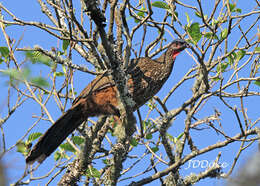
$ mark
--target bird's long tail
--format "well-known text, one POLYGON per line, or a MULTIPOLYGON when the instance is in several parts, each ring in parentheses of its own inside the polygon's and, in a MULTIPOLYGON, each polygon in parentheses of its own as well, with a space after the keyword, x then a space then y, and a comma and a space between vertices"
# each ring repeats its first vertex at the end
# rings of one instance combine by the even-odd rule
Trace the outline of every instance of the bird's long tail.
POLYGON ((74 105, 74 106, 61 116, 45 133, 39 140, 30 152, 26 158, 26 162, 27 164, 31 164, 37 161, 40 163, 53 152, 54 152, 57 147, 65 140, 67 136, 71 133, 87 118, 83 116, 80 105, 74 105))

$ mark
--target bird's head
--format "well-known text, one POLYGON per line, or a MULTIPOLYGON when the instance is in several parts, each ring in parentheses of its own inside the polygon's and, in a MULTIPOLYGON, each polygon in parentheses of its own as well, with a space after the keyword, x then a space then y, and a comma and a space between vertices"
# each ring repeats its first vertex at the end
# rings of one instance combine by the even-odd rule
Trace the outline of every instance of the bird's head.
POLYGON ((175 39, 171 44, 168 49, 168 51, 172 57, 174 60, 178 54, 186 48, 190 48, 190 46, 185 40, 181 39, 175 39))

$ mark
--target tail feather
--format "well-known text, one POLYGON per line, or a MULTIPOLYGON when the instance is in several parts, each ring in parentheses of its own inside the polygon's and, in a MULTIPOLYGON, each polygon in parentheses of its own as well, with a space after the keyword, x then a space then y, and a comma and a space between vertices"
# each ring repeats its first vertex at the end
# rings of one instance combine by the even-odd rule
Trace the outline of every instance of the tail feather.
POLYGON ((75 106, 70 109, 59 118, 45 133, 39 140, 30 152, 26 158, 26 162, 27 164, 31 164, 37 161, 40 163, 44 161, 46 157, 48 157, 66 138, 71 133, 84 121, 86 117, 83 117, 81 112, 79 106, 75 106))

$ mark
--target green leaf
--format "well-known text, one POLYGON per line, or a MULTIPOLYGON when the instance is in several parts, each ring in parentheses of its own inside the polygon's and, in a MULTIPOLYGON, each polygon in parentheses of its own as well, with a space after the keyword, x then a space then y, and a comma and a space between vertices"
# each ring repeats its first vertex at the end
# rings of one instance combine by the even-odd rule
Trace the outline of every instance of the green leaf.
POLYGON ((146 129, 152 125, 152 124, 150 120, 146 121, 143 121, 143 130, 146 131, 146 129))
MULTIPOLYGON (((69 95, 72 96, 72 89, 69 89, 69 95)), ((74 91, 74 95, 77 95, 77 93, 78 92, 74 91)))
POLYGON ((168 133, 166 135, 169 139, 170 141, 174 142, 174 139, 172 135, 168 133))
POLYGON ((144 137, 148 140, 153 138, 151 137, 153 137, 151 133, 148 134, 144 137))
POLYGON ((202 17, 200 12, 197 12, 196 10, 195 15, 200 18, 202 17))
POLYGON ((73 135, 72 140, 75 144, 80 145, 83 143, 84 143, 84 138, 79 136, 74 136, 73 135))
POLYGON ((21 72, 23 77, 23 78, 27 79, 30 75, 31 71, 29 68, 23 68, 21 72))
POLYGON ((243 11, 239 8, 236 8, 236 5, 234 4, 229 3, 230 11, 231 12, 236 12, 240 13, 243 11))
POLYGON ((152 147, 151 150, 155 153, 160 150, 159 149, 156 145, 156 147, 152 147))
POLYGON ((239 50, 236 54, 236 60, 239 61, 245 56, 246 52, 243 50, 239 50))
POLYGON ((38 132, 37 132, 30 134, 27 141, 30 143, 31 142, 35 140, 41 136, 42 136, 42 133, 38 132))
POLYGON ((135 147, 138 145, 138 141, 134 138, 132 138, 130 142, 131 145, 135 147))
MULTIPOLYGON (((195 14, 197 17, 202 18, 201 13, 196 11, 195 14)), ((208 16, 206 15, 204 15, 204 19, 207 20, 208 18, 208 16)))
POLYGON ((173 140, 173 141, 176 145, 180 139, 181 139, 184 134, 183 131, 180 135, 179 133, 179 136, 175 137, 173 140))
POLYGON ((62 153, 61 153, 57 151, 54 153, 54 160, 57 161, 63 158, 63 157, 62 153))
POLYGON ((12 68, 10 69, 4 70, 1 72, 5 75, 8 75, 11 79, 20 80, 20 81, 24 79, 28 73, 28 71, 25 71, 25 73, 19 71, 16 69, 12 68))
POLYGON ((30 79, 31 83, 35 85, 35 86, 42 87, 47 87, 45 88, 49 87, 49 84, 47 80, 41 77, 35 77, 30 79))
MULTIPOLYGON (((145 12, 143 11, 147 10, 143 7, 140 9, 139 10, 141 11, 138 11, 137 15, 142 18, 146 16, 144 16, 145 12)), ((135 23, 137 23, 141 21, 137 19, 136 20, 135 18, 135 23)))
POLYGON ((9 47, 0 47, 0 52, 2 57, 3 56, 6 60, 8 56, 9 57, 10 52, 8 48, 9 47))
POLYGON ((26 51, 25 54, 27 59, 33 63, 33 64, 38 63, 44 64, 45 65, 50 66, 52 65, 51 60, 48 56, 45 55, 38 51, 26 51))
POLYGON ((17 152, 19 152, 23 154, 24 155, 28 154, 27 153, 27 149, 26 145, 23 141, 19 141, 21 142, 18 142, 16 146, 17 150, 17 152))
POLYGON ((256 47, 254 51, 258 53, 260 52, 260 47, 256 47))
POLYGON ((5 27, 12 26, 14 25, 12 24, 5 24, 5 27))
POLYGON ((65 144, 61 144, 60 147, 61 149, 65 150, 65 151, 76 152, 76 151, 72 145, 68 143, 63 143, 65 144))
POLYGON ((64 73, 62 72, 54 72, 54 76, 64 76, 64 73))
POLYGON ((107 165, 111 164, 109 163, 111 162, 107 159, 103 159, 102 162, 107 165))
POLYGON ((222 79, 218 77, 214 77, 213 79, 212 77, 213 81, 218 81, 222 79))
POLYGON ((218 24, 219 23, 219 19, 217 20, 216 21, 213 17, 212 20, 211 25, 214 26, 218 24))
POLYGON ((178 137, 177 135, 177 138, 175 139, 180 140, 184 134, 182 131, 181 135, 180 133, 178 137))
POLYGON ((195 23, 191 24, 190 28, 189 26, 187 30, 189 34, 193 40, 193 43, 196 44, 197 44, 200 39, 201 39, 202 35, 200 32, 200 30, 199 23, 195 23))
POLYGON ((204 34, 205 37, 209 39, 213 38, 214 39, 218 40, 217 34, 216 36, 214 33, 208 32, 204 34))
POLYGON ((188 26, 189 27, 191 23, 190 20, 190 18, 187 12, 185 12, 187 24, 188 26))
POLYGON ((226 38, 228 34, 228 31, 225 27, 225 30, 224 28, 220 34, 220 39, 222 40, 226 38))
POLYGON ((2 75, 8 75, 10 78, 15 79, 21 79, 21 74, 18 70, 14 69, 6 69, 8 70, 4 70, 0 71, 4 74, 2 75))
POLYGON ((160 1, 156 1, 151 4, 151 5, 158 8, 166 9, 166 10, 170 9, 169 5, 167 3, 160 1))
POLYGON ((87 169, 86 172, 86 176, 91 177, 100 178, 101 177, 101 173, 95 168, 93 167, 91 167, 87 169))
POLYGON ((219 73, 220 72, 224 72, 227 67, 228 67, 229 63, 225 62, 220 64, 217 66, 217 72, 219 73))
POLYGON ((63 40, 62 48, 65 53, 66 53, 66 51, 70 43, 70 40, 63 40))
POLYGON ((181 139, 184 134, 185 133, 181 133, 180 135, 174 138, 174 140, 173 140, 175 144, 181 139))
POLYGON ((228 59, 228 63, 231 65, 233 65, 235 60, 237 57, 237 53, 233 52, 226 58, 228 59))
POLYGON ((62 65, 62 69, 64 74, 66 74, 66 69, 65 65, 62 65))
MULTIPOLYGON (((174 21, 176 21, 176 18, 177 17, 178 19, 178 12, 175 11, 174 14, 176 16, 176 17, 175 18, 174 16, 174 21)), ((172 15, 171 12, 170 15, 172 15)))
POLYGON ((242 13, 242 9, 238 8, 237 7, 236 12, 241 13, 242 13))
POLYGON ((260 80, 258 80, 254 82, 254 84, 260 87, 260 80))
POLYGON ((233 12, 236 6, 237 5, 229 3, 230 11, 233 12))

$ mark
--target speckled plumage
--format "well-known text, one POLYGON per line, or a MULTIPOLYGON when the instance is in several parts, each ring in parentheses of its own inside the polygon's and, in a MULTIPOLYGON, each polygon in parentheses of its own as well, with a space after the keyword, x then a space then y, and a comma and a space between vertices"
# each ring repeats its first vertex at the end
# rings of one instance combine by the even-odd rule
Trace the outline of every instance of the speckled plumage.
MULTIPOLYGON (((107 75, 99 75, 90 83, 88 85, 74 101, 71 108, 58 119, 45 133, 39 140, 28 155, 26 161, 29 165, 35 161, 41 162, 55 150, 69 134, 73 132, 79 125, 89 117, 101 115, 112 115, 121 116, 117 107, 118 103, 117 96, 117 89, 113 81, 107 75)), ((129 93, 135 102, 134 110, 145 104, 150 99, 160 90, 165 82, 171 74, 175 59, 178 54, 189 45, 183 40, 177 38, 159 58, 153 60, 147 57, 132 60, 129 68, 128 69, 129 78, 127 84, 129 93)))

